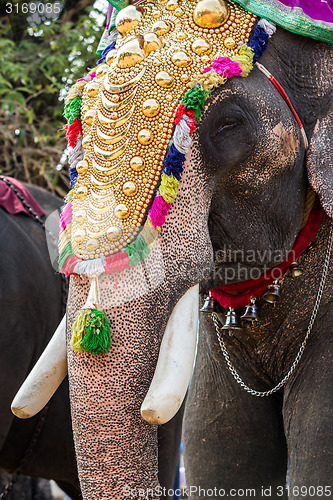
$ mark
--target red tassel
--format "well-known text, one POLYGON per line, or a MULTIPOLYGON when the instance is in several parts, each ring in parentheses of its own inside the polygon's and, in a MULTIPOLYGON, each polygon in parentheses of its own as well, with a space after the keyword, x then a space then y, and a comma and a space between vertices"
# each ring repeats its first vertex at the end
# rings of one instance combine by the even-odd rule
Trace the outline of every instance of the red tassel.
POLYGON ((82 129, 81 122, 79 119, 75 119, 73 122, 65 127, 66 131, 66 136, 68 143, 69 146, 74 148, 76 145, 77 140, 78 136, 82 134, 82 129))

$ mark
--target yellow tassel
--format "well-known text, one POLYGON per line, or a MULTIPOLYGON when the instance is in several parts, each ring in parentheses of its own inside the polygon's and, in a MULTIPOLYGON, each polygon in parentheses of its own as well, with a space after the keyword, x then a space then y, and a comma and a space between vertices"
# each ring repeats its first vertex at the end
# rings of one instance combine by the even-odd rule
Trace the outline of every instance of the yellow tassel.
POLYGON ((66 104, 73 99, 79 96, 81 96, 81 92, 76 87, 72 86, 69 90, 66 96, 65 100, 65 104, 66 104))
POLYGON ((177 194, 177 188, 179 184, 179 182, 173 175, 169 175, 162 173, 161 180, 161 184, 159 190, 161 195, 166 202, 172 204, 177 194))
POLYGON ((152 248, 158 236, 158 231, 153 227, 148 227, 147 222, 141 232, 141 235, 144 239, 147 245, 150 249, 152 248))
POLYGON ((212 70, 200 75, 195 75, 192 80, 188 83, 187 87, 192 88, 199 84, 201 85, 204 90, 210 92, 219 86, 225 83, 227 79, 217 74, 214 70, 212 70))
POLYGON ((239 62, 242 66, 242 76, 245 77, 248 75, 253 68, 253 59, 254 53, 253 49, 245 44, 244 43, 240 49, 239 54, 231 58, 234 62, 235 61, 239 62))
POLYGON ((85 334, 87 323, 89 319, 90 311, 89 309, 81 309, 78 313, 73 324, 71 333, 72 333, 70 344, 72 350, 79 353, 84 352, 81 346, 84 334, 85 334))
POLYGON ((59 252, 61 253, 66 245, 71 239, 71 224, 73 223, 69 223, 66 227, 67 228, 63 231, 59 237, 59 252))

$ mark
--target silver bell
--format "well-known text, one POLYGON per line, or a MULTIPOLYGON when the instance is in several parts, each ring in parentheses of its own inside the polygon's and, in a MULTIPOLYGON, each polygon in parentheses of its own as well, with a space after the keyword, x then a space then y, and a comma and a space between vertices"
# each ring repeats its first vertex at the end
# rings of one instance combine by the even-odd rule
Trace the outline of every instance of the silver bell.
POLYGON ((217 312, 216 303, 216 302, 211 296, 210 291, 209 294, 206 298, 204 304, 200 310, 200 312, 209 313, 217 312))

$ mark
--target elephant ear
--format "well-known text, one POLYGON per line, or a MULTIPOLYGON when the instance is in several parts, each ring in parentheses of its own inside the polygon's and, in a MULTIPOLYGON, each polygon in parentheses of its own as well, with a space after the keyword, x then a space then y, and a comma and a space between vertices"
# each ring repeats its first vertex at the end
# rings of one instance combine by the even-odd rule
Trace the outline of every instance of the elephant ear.
POLYGON ((333 218, 333 114, 331 109, 330 112, 323 118, 317 121, 310 143, 307 158, 307 166, 309 182, 319 196, 322 205, 328 216, 333 218))

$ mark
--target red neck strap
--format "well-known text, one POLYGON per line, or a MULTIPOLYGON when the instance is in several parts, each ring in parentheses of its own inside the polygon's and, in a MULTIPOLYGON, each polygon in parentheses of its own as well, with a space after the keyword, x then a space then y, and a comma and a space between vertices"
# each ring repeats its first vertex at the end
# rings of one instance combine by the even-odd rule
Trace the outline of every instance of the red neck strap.
POLYGON ((292 249, 287 258, 279 265, 271 269, 267 272, 256 279, 252 279, 241 282, 223 286, 210 290, 210 294, 213 299, 217 300, 222 307, 238 309, 246 306, 252 297, 257 298, 261 297, 266 291, 267 286, 287 272, 292 263, 300 257, 300 256, 309 246, 319 229, 326 216, 325 212, 321 206, 318 198, 316 198, 313 208, 306 224, 299 233, 292 249))

